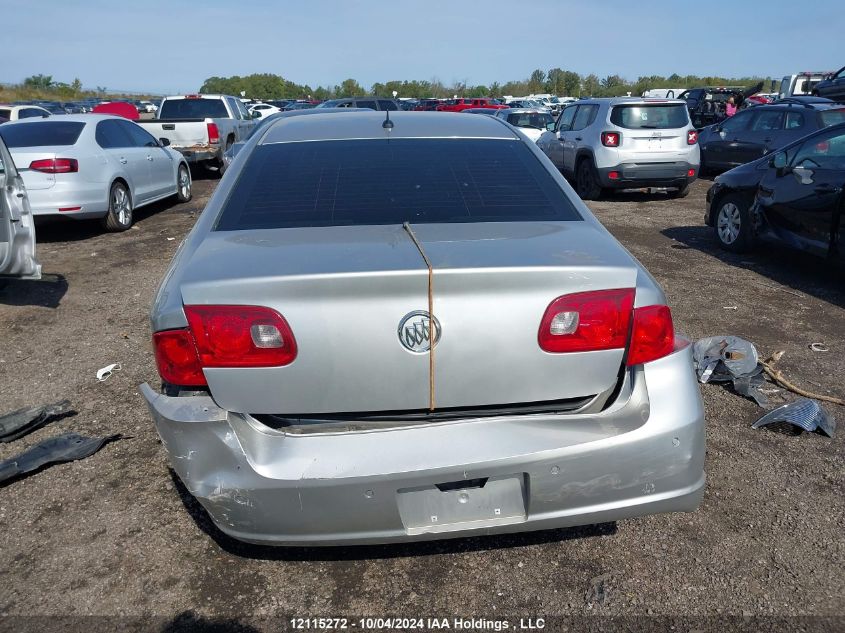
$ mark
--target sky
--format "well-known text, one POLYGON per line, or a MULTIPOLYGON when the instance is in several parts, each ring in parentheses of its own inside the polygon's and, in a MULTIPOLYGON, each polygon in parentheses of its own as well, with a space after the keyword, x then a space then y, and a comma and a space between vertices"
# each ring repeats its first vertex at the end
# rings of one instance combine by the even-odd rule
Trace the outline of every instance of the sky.
POLYGON ((842 0, 736 0, 732 2, 673 0, 413 0, 292 0, 142 0, 135 2, 84 0, 79 2, 0 0, 0 14, 6 16, 0 82, 15 83, 40 72, 70 84, 77 76, 85 87, 164 94, 197 91, 207 77, 270 72, 300 84, 332 86, 351 76, 365 86, 396 79, 438 79, 447 84, 461 80, 473 85, 524 79, 535 69, 559 68, 604 77, 615 73, 631 80, 641 75, 762 76, 778 77, 804 70, 835 70, 845 65, 845 5, 842 0))

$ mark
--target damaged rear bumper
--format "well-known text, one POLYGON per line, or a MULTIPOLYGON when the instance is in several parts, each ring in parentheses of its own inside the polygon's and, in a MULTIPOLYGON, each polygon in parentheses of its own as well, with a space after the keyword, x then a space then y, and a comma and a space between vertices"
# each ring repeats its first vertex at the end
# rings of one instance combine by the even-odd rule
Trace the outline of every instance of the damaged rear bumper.
POLYGON ((318 545, 383 543, 545 529, 598 523, 655 513, 696 510, 704 493, 704 413, 687 346, 667 357, 628 372, 621 396, 607 409, 597 413, 540 414, 463 420, 384 430, 301 434, 295 435, 267 427, 250 416, 219 409, 210 397, 169 397, 156 392, 146 384, 141 387, 175 471, 223 532, 243 541, 283 545, 318 545))

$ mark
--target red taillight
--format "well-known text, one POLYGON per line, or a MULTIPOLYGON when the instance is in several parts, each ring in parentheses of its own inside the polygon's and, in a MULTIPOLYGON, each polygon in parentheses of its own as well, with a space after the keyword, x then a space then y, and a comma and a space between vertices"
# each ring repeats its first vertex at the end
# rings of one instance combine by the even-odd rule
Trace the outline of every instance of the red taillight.
POLYGON ((276 311, 266 307, 231 305, 195 305, 183 307, 199 354, 199 362, 202 367, 265 367, 289 365, 297 357, 297 345, 287 321, 276 311))
POLYGON ((604 146, 611 147, 618 147, 621 143, 621 135, 617 132, 601 132, 601 141, 604 146))
POLYGON ((612 171, 608 173, 608 178, 611 180, 619 180, 621 174, 617 171, 612 171))
POLYGON ((78 172, 78 163, 76 159, 60 158, 43 159, 32 161, 28 169, 45 173, 74 173, 78 172))
POLYGON ((626 365, 631 366, 653 361, 669 354, 674 350, 675 340, 673 325, 670 309, 666 306, 660 305, 653 305, 634 309, 634 314, 630 348, 626 365))
POLYGON ((559 297, 552 302, 546 310, 541 322, 538 337, 539 346, 545 351, 555 353, 593 351, 624 348, 627 341, 635 293, 634 289, 613 289, 572 294, 559 297))
POLYGON ((689 130, 687 133, 687 141, 688 145, 693 145, 697 143, 698 139, 698 132, 694 130, 689 130))
POLYGON ((694 168, 690 168, 689 170, 688 168, 687 176, 691 178, 692 177, 694 177, 696 172, 694 168))
POLYGON ((624 348, 630 342, 626 364, 631 366, 649 362, 666 356, 674 350, 675 340, 671 312, 667 306, 657 305, 633 308, 635 289, 614 289, 573 294, 559 297, 550 304, 542 319, 538 336, 539 345, 545 352, 560 353, 594 351, 624 348))
POLYGON ((210 122, 207 125, 207 131, 209 143, 216 144, 220 142, 219 129, 216 123, 210 122))
POLYGON ((174 385, 185 386, 203 386, 207 384, 203 373, 194 339, 188 329, 180 329, 154 333, 153 339, 156 361, 159 373, 163 381, 174 385))

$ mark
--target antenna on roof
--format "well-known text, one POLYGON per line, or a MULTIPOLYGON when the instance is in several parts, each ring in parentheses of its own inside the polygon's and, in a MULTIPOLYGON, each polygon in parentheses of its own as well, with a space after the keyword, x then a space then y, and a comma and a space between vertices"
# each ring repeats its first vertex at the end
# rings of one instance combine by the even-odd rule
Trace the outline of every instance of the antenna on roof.
MULTIPOLYGON (((383 129, 387 130, 388 132, 394 128, 394 124, 389 118, 389 109, 385 111, 386 113, 386 118, 382 125, 383 129)), ((394 98, 395 99, 398 93, 395 89, 392 93, 394 98)))

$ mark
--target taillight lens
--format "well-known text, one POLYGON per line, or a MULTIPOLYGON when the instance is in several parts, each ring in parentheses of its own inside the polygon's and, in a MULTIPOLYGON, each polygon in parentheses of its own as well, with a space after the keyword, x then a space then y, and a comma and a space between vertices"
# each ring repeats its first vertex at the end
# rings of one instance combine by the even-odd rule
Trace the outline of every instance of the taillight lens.
POLYGON ((604 146, 611 147, 618 147, 621 143, 621 135, 617 132, 610 132, 606 131, 601 133, 601 141, 604 146))
POLYGON ((207 125, 207 131, 209 143, 216 144, 220 142, 219 129, 216 123, 210 122, 207 125))
POLYGON ((538 337, 539 346, 545 351, 555 353, 593 351, 624 348, 627 342, 635 293, 634 289, 613 289, 572 294, 559 297, 552 302, 546 310, 541 322, 538 337))
POLYGON ((183 307, 199 354, 199 362, 202 367, 265 367, 289 365, 297 357, 297 345, 287 321, 276 311, 266 307, 230 305, 195 305, 183 307))
POLYGON ((698 141, 698 132, 694 130, 689 130, 687 133, 687 141, 688 145, 695 145, 698 141))
POLYGON ((550 304, 542 319, 538 336, 539 345, 545 352, 562 353, 623 349, 630 342, 626 364, 632 366, 656 360, 673 352, 675 341, 671 312, 667 306, 657 305, 633 308, 635 289, 613 289, 572 294, 559 297, 550 304))
POLYGON ((185 329, 158 332, 154 334, 153 339, 156 361, 159 373, 163 381, 174 385, 185 386, 203 386, 207 384, 203 373, 195 343, 190 331, 185 329))
POLYGON ((634 316, 630 347, 626 365, 631 366, 653 361, 669 354, 674 350, 675 340, 673 325, 670 309, 666 306, 660 305, 652 305, 638 308, 634 310, 634 316))
POLYGON ((32 161, 28 169, 45 173, 74 173, 78 172, 78 163, 76 159, 62 158, 56 158, 52 159, 43 159, 32 161))

